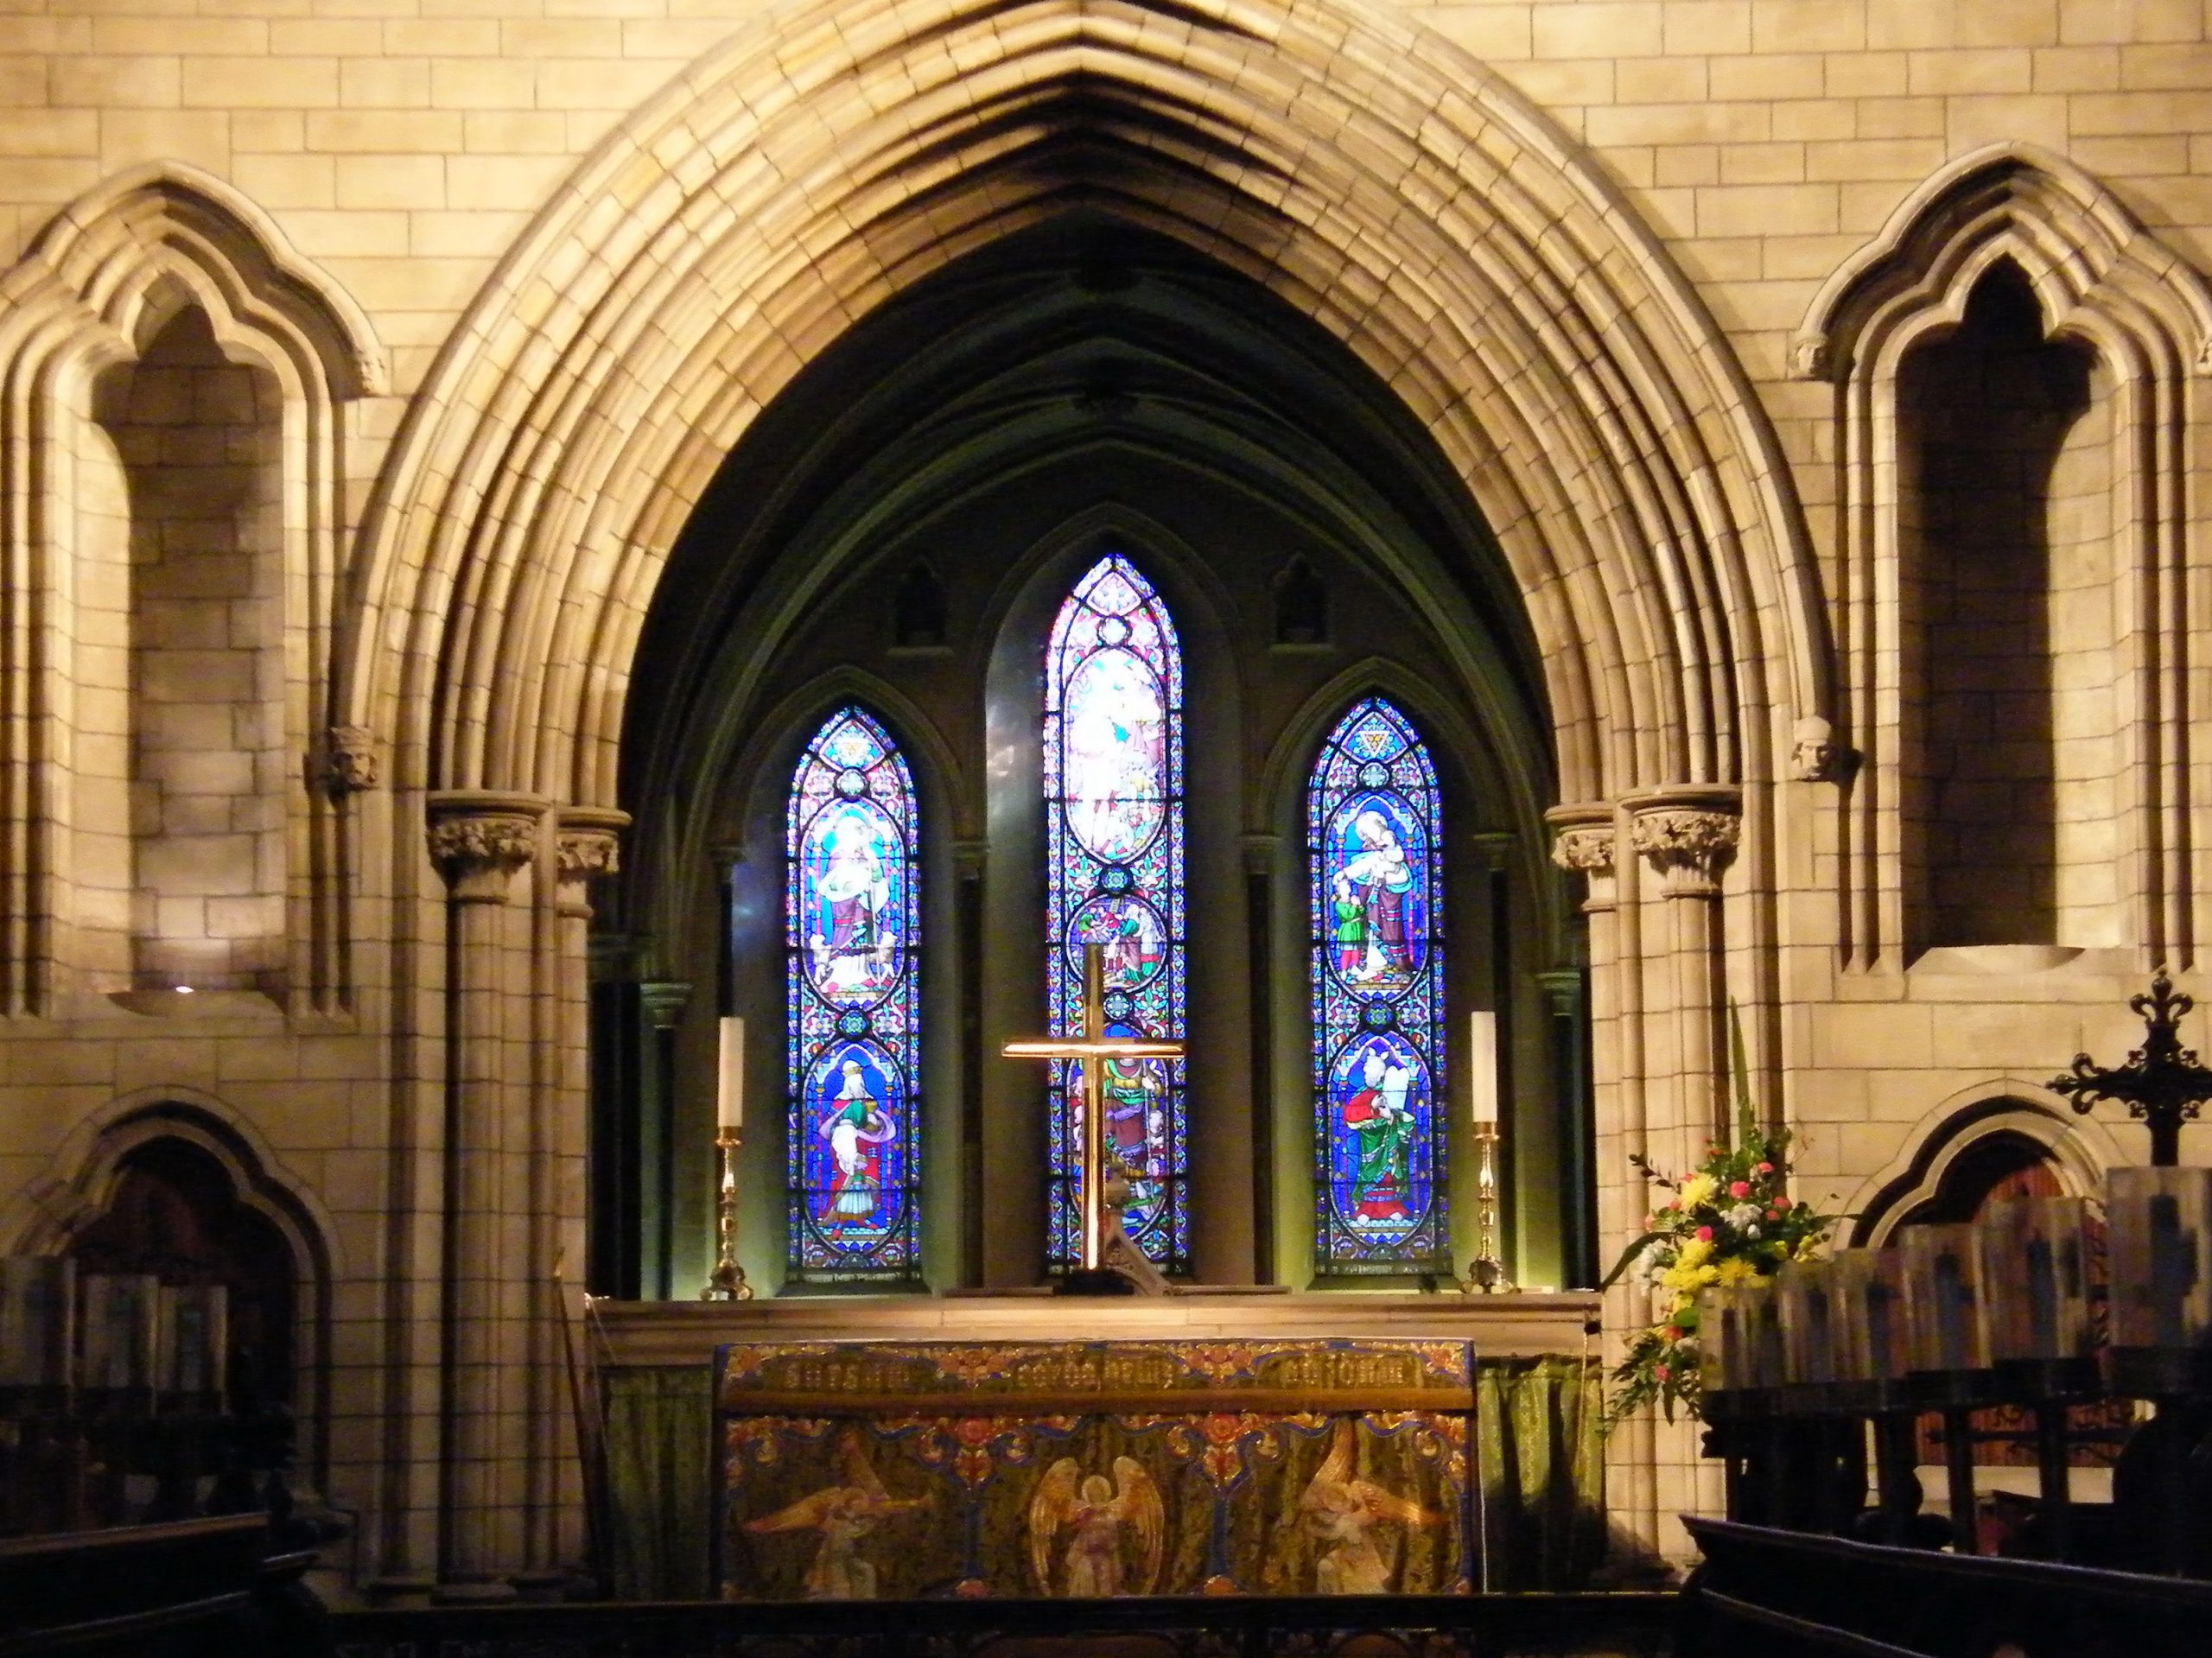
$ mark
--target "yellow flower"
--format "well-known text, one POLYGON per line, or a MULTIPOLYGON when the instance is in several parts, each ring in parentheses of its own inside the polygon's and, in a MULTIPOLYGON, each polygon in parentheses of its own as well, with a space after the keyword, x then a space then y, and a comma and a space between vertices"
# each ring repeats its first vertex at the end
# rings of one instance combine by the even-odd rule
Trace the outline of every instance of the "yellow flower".
POLYGON ((1722 1267, 1721 1264, 1707 1264, 1696 1268, 1695 1283, 1700 1286, 1713 1284, 1718 1281, 1721 1274, 1722 1267))
POLYGON ((1716 1188, 1715 1181, 1709 1176, 1697 1173, 1682 1181, 1678 1196, 1679 1205, 1685 1210, 1691 1210, 1706 1202, 1712 1197, 1716 1188))
POLYGON ((1725 1286, 1730 1286, 1757 1280, 1760 1275, 1753 1262, 1744 1257, 1733 1257, 1719 1263, 1715 1281, 1725 1286))
POLYGON ((1799 1239, 1792 1249, 1792 1257, 1802 1261, 1814 1258, 1821 1246, 1821 1240, 1816 1235, 1808 1234, 1799 1239))
POLYGON ((1693 1267, 1704 1264, 1713 1254, 1714 1245, 1710 1240, 1692 1238, 1682 1242, 1677 1255, 1677 1264, 1693 1267))

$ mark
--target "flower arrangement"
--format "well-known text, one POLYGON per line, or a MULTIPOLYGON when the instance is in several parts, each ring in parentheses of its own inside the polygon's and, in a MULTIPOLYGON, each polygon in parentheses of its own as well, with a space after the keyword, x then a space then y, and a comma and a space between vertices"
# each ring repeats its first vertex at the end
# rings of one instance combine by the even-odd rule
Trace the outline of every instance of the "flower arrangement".
POLYGON ((1662 1172, 1639 1154, 1630 1160, 1645 1178, 1670 1194, 1646 1217, 1646 1231, 1627 1248, 1599 1287, 1609 1287, 1640 1261, 1649 1284, 1666 1296, 1669 1311, 1630 1338, 1624 1362, 1611 1373, 1618 1387, 1607 1403, 1605 1420, 1607 1429, 1636 1410, 1656 1401, 1671 1423, 1677 1405, 1696 1418, 1700 1413, 1697 1293, 1707 1286, 1731 1286, 1771 1275, 1787 1261, 1808 1259, 1819 1251, 1841 1217, 1822 1214, 1788 1196, 1789 1132, 1765 1133, 1751 1107, 1738 1037, 1736 1059, 1737 1120, 1733 1147, 1708 1141, 1706 1156, 1692 1172, 1679 1177, 1662 1172))

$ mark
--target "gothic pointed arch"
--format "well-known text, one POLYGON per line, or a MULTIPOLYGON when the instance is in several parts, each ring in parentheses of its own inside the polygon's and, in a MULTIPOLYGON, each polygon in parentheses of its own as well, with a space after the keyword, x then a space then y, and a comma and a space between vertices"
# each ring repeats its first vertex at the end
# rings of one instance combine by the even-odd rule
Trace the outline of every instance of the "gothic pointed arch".
MULTIPOLYGON (((0 450, 12 458, 0 547, 7 568, 47 571, 44 580, 0 588, 0 627, 12 660, 48 664, 46 673, 10 675, 0 725, 0 1010, 48 1012, 58 994, 129 988, 149 970, 181 974, 188 947, 129 937, 116 922, 115 849, 98 844, 107 814, 51 760, 86 694, 60 664, 66 643, 98 634, 80 596, 86 559, 117 561, 145 507, 131 492, 193 495, 173 458, 133 458, 100 435, 133 424, 127 377, 142 362, 198 376, 203 391, 225 392, 233 441, 257 470, 226 530, 247 569, 226 596, 258 610, 245 677, 261 680, 256 791, 279 792, 303 767, 279 758, 312 753, 333 786, 287 804, 287 861, 305 859, 306 942, 284 949, 281 918, 264 916, 226 978, 283 984, 282 999, 334 1009, 346 997, 346 933, 334 915, 342 879, 337 804, 372 770, 365 734, 335 729, 326 671, 339 619, 347 404, 385 391, 385 354, 365 315, 328 276, 300 257, 266 214, 227 184, 183 164, 166 163, 123 172, 62 210, 0 280, 0 370, 11 391, 0 411, 0 450), (288 591, 306 595, 304 613, 286 603, 288 591)), ((263 879, 265 905, 280 911, 289 899, 283 880, 263 879)))
POLYGON ((1030 0, 1014 8, 965 6, 921 28, 892 10, 817 5, 741 32, 613 133, 542 215, 478 301, 389 467, 372 537, 370 600, 350 680, 357 720, 404 719, 404 752, 429 786, 499 786, 586 801, 612 797, 625 665, 665 552, 721 457, 810 353, 857 315, 976 247, 1082 202, 1174 238, 1258 281, 1342 339, 1423 422, 1497 534, 1540 642, 1565 795, 1600 799, 1639 785, 1770 776, 1777 721, 1826 706, 1826 651, 1801 536, 1773 438, 1716 329, 1613 188, 1522 98, 1431 33, 1364 0, 1197 15, 1141 0, 1030 0), (685 185, 638 195, 626 182, 643 156, 685 185), (388 626, 411 638, 406 651, 371 653, 388 626))
MULTIPOLYGON (((276 1393, 297 1413, 310 1477, 320 1480, 330 1458, 333 1288, 345 1271, 340 1228, 313 1186, 279 1157, 251 1119, 220 1098, 186 1086, 145 1087, 118 1097, 76 1122, 42 1171, 0 1213, 0 1246, 16 1255, 66 1255, 102 1233, 118 1208, 154 1197, 156 1205, 196 1210, 198 1248, 181 1262, 187 1279, 231 1282, 241 1302, 233 1341, 265 1340, 271 1350, 255 1356, 259 1375, 234 1378, 276 1393), (231 1236, 207 1238, 205 1222, 231 1236)), ((127 1268, 162 1271, 168 1262, 127 1268)))
MULTIPOLYGON (((2073 162, 2031 145, 1999 143, 1958 158, 1907 195, 1874 238, 1836 270, 1815 298, 1792 346, 1795 372, 1834 387, 1837 426, 1838 633, 1845 742, 1863 755, 1842 791, 1843 960, 1858 969, 1903 965, 1927 949, 1955 945, 2116 946, 2150 960, 2190 960, 2204 919, 2188 691, 2182 679, 2191 504, 2202 492, 2206 375, 2212 371, 2212 284, 2141 225, 2113 194, 2073 162), (2041 501, 2063 498, 2082 524, 2080 552, 2104 562, 2070 578, 2082 591, 2069 601, 2050 573, 2020 576, 2029 610, 2088 633, 2047 641, 2071 679, 2095 685, 2083 708, 2112 708, 2111 724, 2070 719, 2046 687, 2038 740, 2052 748, 2047 804, 2038 810, 2045 846, 2023 856, 2053 892, 2041 936, 2002 939, 1937 907, 1943 843, 1983 832, 1935 799, 1941 737, 1929 735, 1961 642, 1933 640, 1950 612, 1940 600, 1942 502, 1936 493, 1945 352, 2042 353, 2042 381, 2075 376, 2073 407, 2022 412, 2024 446, 2044 452, 2024 488, 2039 520, 2003 537, 2010 544, 2047 539, 2041 501), (1997 338, 2009 313, 2013 341, 1997 338)), ((1986 844, 1957 854, 2002 869, 2002 853, 1986 844)), ((2015 802, 2014 819, 2037 819, 2038 808, 2015 802)), ((1986 406, 1967 425, 1989 429, 1986 406)))

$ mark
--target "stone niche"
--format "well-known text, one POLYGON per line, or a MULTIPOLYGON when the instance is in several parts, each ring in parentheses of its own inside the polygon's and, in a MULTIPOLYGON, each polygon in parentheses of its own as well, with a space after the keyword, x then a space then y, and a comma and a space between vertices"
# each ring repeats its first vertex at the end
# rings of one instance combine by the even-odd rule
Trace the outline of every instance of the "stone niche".
POLYGON ((79 785, 75 869, 80 933, 93 989, 279 990, 285 955, 283 409, 273 375, 227 356, 200 309, 186 303, 151 331, 137 361, 111 368, 97 381, 80 466, 89 485, 80 520, 79 785))

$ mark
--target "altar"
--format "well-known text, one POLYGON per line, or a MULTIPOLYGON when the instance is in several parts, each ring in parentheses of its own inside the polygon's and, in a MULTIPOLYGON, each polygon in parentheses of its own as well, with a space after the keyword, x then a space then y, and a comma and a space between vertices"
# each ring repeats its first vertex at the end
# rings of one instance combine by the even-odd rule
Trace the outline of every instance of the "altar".
POLYGON ((1573 1586, 1604 1552, 1592 1294, 1300 1294, 1217 1291, 1154 1299, 1084 1299, 1033 1293, 787 1299, 739 1304, 598 1303, 594 1310, 607 1450, 598 1513, 617 1591, 630 1598, 763 1600, 1224 1594, 1443 1593, 1573 1586))

